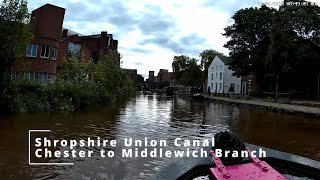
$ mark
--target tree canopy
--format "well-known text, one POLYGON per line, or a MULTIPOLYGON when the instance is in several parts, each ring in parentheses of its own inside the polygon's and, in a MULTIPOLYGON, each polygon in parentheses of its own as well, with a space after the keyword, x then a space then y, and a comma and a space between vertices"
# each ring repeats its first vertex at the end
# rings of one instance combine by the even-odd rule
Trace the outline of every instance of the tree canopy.
POLYGON ((201 64, 201 69, 203 69, 203 79, 206 79, 208 74, 208 69, 210 65, 215 57, 215 56, 221 54, 221 55, 223 54, 215 50, 211 49, 207 50, 204 50, 204 51, 200 53, 201 62, 200 66, 201 64))
POLYGON ((27 7, 27 1, 23 0, 3 0, 0 6, 0 108, 7 108, 7 102, 11 100, 7 99, 11 97, 8 93, 7 87, 8 87, 10 82, 10 78, 11 68, 17 60, 21 60, 25 56, 26 48, 32 36, 30 29, 29 19, 29 15, 27 7))
POLYGON ((232 60, 230 68, 235 71, 235 75, 239 76, 253 74, 263 73, 265 68, 265 62, 268 57, 268 50, 271 40, 270 29, 272 25, 272 15, 274 14, 275 10, 264 5, 259 8, 249 8, 241 9, 235 13, 235 15, 231 18, 235 21, 233 24, 225 28, 225 32, 223 35, 231 39, 223 46, 230 50, 230 56, 232 60))
POLYGON ((304 71, 305 66, 309 65, 308 71, 315 65, 320 64, 320 7, 311 5, 305 6, 290 6, 286 5, 273 15, 273 25, 271 28, 271 42, 269 50, 269 57, 267 64, 273 73, 288 72, 293 72, 304 71))
MULTIPOLYGON (((267 7, 264 5, 258 8, 247 8, 238 10, 233 17, 234 23, 226 27, 223 35, 231 39, 223 46, 230 50, 231 62, 231 68, 236 76, 245 76, 251 74, 255 74, 257 78, 257 82, 262 85, 267 75, 276 75, 287 73, 285 76, 289 77, 296 73, 300 72, 307 79, 311 79, 311 83, 315 84, 314 75, 320 68, 320 15, 320 7, 313 5, 309 2, 298 0, 285 0, 283 5, 278 10, 267 7), (294 3, 300 3, 299 7, 294 3)), ((306 84, 302 86, 307 88, 306 84)))
POLYGON ((178 84, 189 86, 194 86, 201 85, 202 83, 202 72, 200 66, 195 58, 191 58, 187 56, 183 55, 179 56, 174 56, 172 65, 173 69, 173 74, 174 78, 178 84))

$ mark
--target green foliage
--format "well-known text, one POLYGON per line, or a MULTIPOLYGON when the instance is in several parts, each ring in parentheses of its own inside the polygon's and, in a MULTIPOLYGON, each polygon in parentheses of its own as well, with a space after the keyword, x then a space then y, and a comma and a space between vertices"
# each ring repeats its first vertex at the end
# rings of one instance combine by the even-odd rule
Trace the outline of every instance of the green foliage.
POLYGON ((44 85, 37 82, 28 81, 24 79, 23 79, 15 81, 9 88, 8 88, 10 96, 8 96, 9 100, 8 106, 11 111, 16 112, 30 112, 45 111, 49 110, 50 105, 47 101, 47 96, 46 89, 44 85))
POLYGON ((201 64, 201 69, 205 69, 203 71, 203 80, 207 79, 208 73, 208 69, 209 67, 216 55, 221 55, 223 54, 215 50, 209 49, 210 50, 205 50, 201 53, 200 54, 201 62, 200 66, 201 64))
POLYGON ((265 83, 266 77, 270 79, 270 74, 282 77, 281 84, 286 89, 315 93, 316 89, 315 85, 316 83, 315 77, 320 68, 320 7, 312 5, 301 0, 284 0, 284 6, 279 7, 279 10, 271 9, 265 6, 258 8, 248 8, 237 11, 233 17, 235 23, 225 28, 224 36, 231 38, 224 46, 230 50, 230 55, 232 59, 231 65, 231 69, 235 71, 234 75, 241 76, 245 76, 251 74, 255 74, 257 83, 263 88, 275 88, 270 86, 265 83), (294 2, 304 3, 304 5, 295 6, 294 2), (291 2, 293 5, 289 5, 291 2))
POLYGON ((17 60, 21 59, 24 57, 27 45, 29 42, 32 36, 30 29, 29 20, 29 16, 27 6, 27 2, 24 0, 3 0, 0 6, 0 106, 1 110, 6 111, 9 98, 8 95, 10 83, 10 76, 11 68, 17 60))
POLYGON ((235 23, 225 28, 225 32, 223 35, 231 39, 223 46, 230 50, 230 55, 232 59, 231 65, 231 69, 235 71, 235 75, 239 76, 253 74, 263 73, 265 68, 265 62, 268 57, 268 48, 271 42, 270 39, 270 29, 272 25, 272 16, 276 10, 266 7, 268 6, 262 6, 259 8, 249 8, 241 9, 234 14, 233 18, 235 23))
POLYGON ((76 108, 90 104, 107 103, 111 103, 125 99, 133 95, 135 91, 134 84, 126 73, 120 68, 117 56, 117 52, 109 52, 108 56, 101 56, 96 64, 84 59, 78 60, 78 58, 73 57, 63 62, 61 74, 56 81, 46 84, 42 84, 34 81, 30 81, 23 79, 12 82, 6 89, 6 94, 9 104, 8 106, 11 111, 20 112, 57 111, 72 111, 76 108))
POLYGON ((201 66, 197 64, 197 60, 184 55, 180 55, 182 56, 174 56, 174 59, 172 64, 173 70, 173 74, 175 81, 179 84, 189 86, 194 86, 201 85, 202 83, 202 72, 200 67, 201 66))
POLYGON ((267 64, 273 73, 279 74, 281 72, 288 72, 309 71, 315 67, 320 68, 320 16, 319 18, 320 8, 317 6, 308 5, 310 6, 286 6, 281 8, 281 10, 276 13, 273 18, 273 25, 271 29, 271 34, 272 42, 269 51, 269 57, 267 64), (309 66, 308 70, 302 68, 309 66))

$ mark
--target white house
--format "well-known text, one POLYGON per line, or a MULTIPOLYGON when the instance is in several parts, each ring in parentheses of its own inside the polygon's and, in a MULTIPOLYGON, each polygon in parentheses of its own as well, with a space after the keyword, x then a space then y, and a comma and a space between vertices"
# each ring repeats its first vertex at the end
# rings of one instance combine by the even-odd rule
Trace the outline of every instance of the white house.
POLYGON ((213 93, 228 93, 230 87, 233 86, 235 94, 240 94, 241 92, 241 78, 232 75, 233 71, 229 69, 229 65, 228 64, 231 60, 231 59, 222 55, 216 55, 214 59, 210 65, 208 69, 208 76, 207 87, 208 87, 207 91, 208 91, 210 86, 210 92, 213 93))

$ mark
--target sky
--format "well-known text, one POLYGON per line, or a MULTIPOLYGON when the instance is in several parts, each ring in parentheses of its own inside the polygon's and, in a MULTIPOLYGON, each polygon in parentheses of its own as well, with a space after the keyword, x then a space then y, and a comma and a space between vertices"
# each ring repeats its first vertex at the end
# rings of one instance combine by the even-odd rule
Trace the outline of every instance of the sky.
MULTIPOLYGON (((228 56, 229 52, 223 45, 229 40, 222 35, 224 28, 233 23, 232 17, 237 10, 248 7, 259 7, 263 3, 270 7, 277 7, 283 1, 279 0, 169 0, 29 0, 28 5, 29 12, 43 5, 48 3, 65 8, 66 10, 63 27, 70 29, 84 35, 98 34, 102 31, 106 31, 119 41, 118 51, 123 55, 121 68, 137 69, 140 74, 147 78, 149 69, 158 73, 159 69, 167 69, 172 72, 171 64, 175 55, 185 55, 199 59, 199 55, 203 50, 210 49, 216 50, 228 56)), ((319 4, 320 0, 310 0, 319 4)))

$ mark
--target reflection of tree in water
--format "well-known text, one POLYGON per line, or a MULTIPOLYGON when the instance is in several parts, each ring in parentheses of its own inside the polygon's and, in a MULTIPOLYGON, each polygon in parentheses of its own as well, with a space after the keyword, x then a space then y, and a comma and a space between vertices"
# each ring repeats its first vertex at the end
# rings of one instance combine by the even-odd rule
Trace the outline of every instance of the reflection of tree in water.
POLYGON ((239 119, 239 110, 237 107, 214 102, 202 101, 193 101, 187 98, 175 98, 174 103, 172 117, 170 124, 171 129, 168 130, 179 135, 177 136, 200 138, 211 138, 215 133, 226 130, 231 130, 232 132, 238 123, 239 119))
POLYGON ((218 127, 217 130, 221 131, 222 130, 229 130, 233 131, 236 126, 239 122, 239 118, 240 112, 238 107, 221 103, 211 102, 209 102, 207 108, 206 113, 206 117, 208 124, 218 127))
MULTIPOLYGON (((32 114, 26 113, 14 114, 7 117, 9 121, 0 121, 3 123, 8 123, 8 125, 2 126, 0 136, 7 140, 3 141, 1 139, 0 147, 5 147, 11 150, 9 151, 2 151, 0 152, 3 157, 1 160, 4 164, 0 163, 0 168, 5 170, 9 173, 15 169, 16 174, 10 175, 1 173, 1 177, 10 177, 14 179, 24 179, 29 177, 38 178, 54 178, 61 179, 60 176, 68 172, 68 177, 79 174, 88 174, 93 177, 98 177, 97 174, 90 174, 92 172, 97 172, 97 171, 89 168, 109 167, 110 170, 103 170, 98 172, 109 172, 111 174, 117 174, 121 175, 125 173, 125 167, 120 170, 124 173, 114 173, 111 170, 121 169, 114 163, 99 159, 91 158, 68 158, 64 159, 60 158, 52 158, 50 162, 75 162, 75 166, 32 166, 28 165, 28 156, 26 156, 26 152, 28 152, 28 142, 26 138, 29 129, 49 129, 52 131, 46 136, 52 139, 78 140, 90 137, 95 137, 99 136, 105 139, 115 139, 115 129, 118 118, 119 111, 123 105, 111 107, 94 106, 74 112, 62 112, 40 113, 32 114), (14 136, 10 133, 7 132, 14 132, 14 136), (9 144, 3 144, 7 141, 9 144), (15 143, 10 143, 8 142, 17 142, 15 143), (14 158, 18 159, 13 161, 14 158)), ((91 150, 82 146, 81 150, 91 150)), ((64 150, 60 147, 56 147, 57 151, 59 149, 64 150)), ((99 149, 93 149, 96 153, 99 149)))

